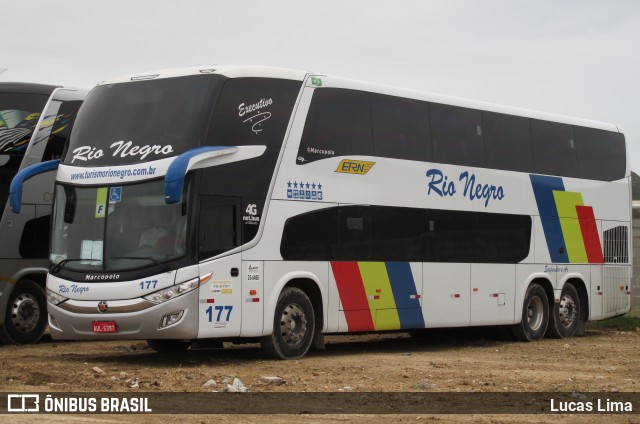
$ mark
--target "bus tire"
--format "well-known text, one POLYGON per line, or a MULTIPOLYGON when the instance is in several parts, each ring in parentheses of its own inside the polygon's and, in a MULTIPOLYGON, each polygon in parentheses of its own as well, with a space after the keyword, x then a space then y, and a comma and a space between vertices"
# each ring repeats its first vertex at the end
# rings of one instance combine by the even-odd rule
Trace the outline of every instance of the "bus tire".
POLYGON ((16 284, 9 297, 5 314, 5 318, 4 325, 0 332, 0 338, 7 343, 20 344, 33 344, 38 342, 43 336, 47 322, 47 312, 46 297, 43 289, 35 282, 31 280, 22 280, 16 284))
POLYGON ((286 287, 279 296, 274 315, 273 334, 261 338, 261 345, 266 355, 275 359, 295 359, 302 358, 308 351, 312 343, 315 329, 315 318, 312 303, 304 291, 294 287, 286 287))
POLYGON ((191 343, 190 341, 177 340, 165 339, 156 339, 154 340, 147 340, 147 344, 148 344, 150 348, 159 353, 178 353, 186 351, 190 347, 191 343))
POLYGON ((526 293, 523 305, 522 318, 520 323, 511 327, 512 335, 518 340, 524 342, 529 342, 541 340, 544 336, 549 323, 549 305, 545 290, 539 284, 535 283, 529 286, 526 293))
POLYGON ((548 331, 551 337, 560 339, 574 336, 581 325, 582 314, 579 296, 577 291, 574 285, 570 283, 566 283, 562 290, 559 303, 555 303, 552 309, 548 331))

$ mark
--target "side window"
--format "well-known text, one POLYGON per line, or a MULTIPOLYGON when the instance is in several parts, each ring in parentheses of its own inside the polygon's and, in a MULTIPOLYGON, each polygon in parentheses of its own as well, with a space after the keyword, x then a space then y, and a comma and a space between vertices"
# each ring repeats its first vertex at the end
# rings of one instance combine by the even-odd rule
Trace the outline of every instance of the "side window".
POLYGON ((432 157, 427 103, 415 100, 376 94, 371 94, 371 105, 373 129, 374 156, 422 161, 429 161, 432 157))
MULTIPOLYGON (((66 101, 61 104, 56 113, 54 110, 52 114, 44 119, 52 119, 51 125, 48 126, 49 131, 45 149, 42 157, 42 161, 46 161, 61 158, 64 150, 67 143, 79 109, 83 101, 66 101)), ((42 127, 40 131, 45 130, 42 127)), ((38 137, 41 136, 39 131, 38 137)))
POLYGON ((621 179, 625 176, 626 168, 626 153, 624 136, 618 133, 596 129, 582 127, 574 127, 576 140, 578 167, 578 176, 581 178, 606 181, 613 181, 621 179))
POLYGON ((371 250, 371 229, 370 206, 346 206, 339 208, 339 234, 340 240, 339 249, 336 260, 370 260, 371 250))
POLYGON ((48 215, 33 219, 26 222, 24 226, 19 245, 19 252, 23 259, 46 259, 48 255, 48 236, 50 232, 50 227, 51 215, 48 215))
POLYGON ((536 120, 532 120, 532 129, 535 172, 541 174, 553 175, 569 177, 578 177, 576 154, 576 146, 573 127, 569 125, 552 122, 536 120))
POLYGON ((412 261, 417 262, 422 261, 426 254, 427 223, 424 209, 406 208, 394 208, 378 206, 371 206, 372 231, 372 253, 371 260, 378 261, 412 261))
POLYGON ((524 172, 532 172, 534 168, 533 163, 533 152, 532 147, 531 124, 529 118, 520 117, 490 112, 482 112, 485 147, 486 151, 486 164, 488 168, 524 172))
POLYGON ((199 252, 198 256, 199 260, 203 260, 232 249, 240 244, 240 227, 239 223, 240 209, 241 204, 237 198, 218 196, 200 196, 200 202, 199 225, 199 252))
POLYGON ((482 120, 480 111, 471 109, 432 103, 429 107, 432 140, 434 157, 434 161, 448 164, 481 167, 485 167, 485 157, 482 133, 482 120))
POLYGON ((429 229, 427 244, 427 262, 496 263, 518 263, 527 257, 530 247, 531 225, 531 217, 524 215, 512 215, 440 210, 427 210, 427 217, 429 229))
POLYGON ((303 132, 297 159, 297 165, 337 156, 354 155, 373 155, 370 105, 369 104, 369 93, 353 90, 326 88, 317 88, 314 92, 303 132))
POLYGON ((286 260, 335 260, 339 245, 338 218, 338 207, 333 207, 296 216, 287 219, 285 225, 280 249, 282 257, 286 260))

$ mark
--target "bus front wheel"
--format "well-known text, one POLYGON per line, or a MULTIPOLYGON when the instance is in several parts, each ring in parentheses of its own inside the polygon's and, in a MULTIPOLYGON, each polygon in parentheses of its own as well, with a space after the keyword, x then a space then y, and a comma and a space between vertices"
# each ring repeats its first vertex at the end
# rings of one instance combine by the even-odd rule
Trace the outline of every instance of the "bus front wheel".
POLYGON ((515 325, 511 328, 513 336, 519 341, 530 342, 540 340, 544 337, 546 331, 549 323, 549 306, 547 297, 544 289, 538 284, 533 283, 528 287, 523 304, 522 319, 520 323, 515 325))
POLYGON ((558 338, 564 338, 573 337, 576 333, 577 329, 581 325, 582 315, 581 307, 578 293, 575 287, 570 283, 566 283, 562 290, 559 303, 555 303, 552 309, 551 317, 549 327, 549 333, 551 337, 558 338))
POLYGON ((303 357, 307 352, 312 344, 315 326, 315 318, 312 304, 305 292, 295 287, 288 287, 283 290, 279 297, 274 315, 273 334, 261 338, 261 345, 267 356, 276 359, 295 359, 303 357))
POLYGON ((23 280, 16 284, 9 297, 5 316, 4 325, 0 332, 0 339, 6 342, 16 344, 30 344, 37 343, 42 337, 44 333, 47 321, 46 297, 44 291, 36 282, 29 280, 23 280))

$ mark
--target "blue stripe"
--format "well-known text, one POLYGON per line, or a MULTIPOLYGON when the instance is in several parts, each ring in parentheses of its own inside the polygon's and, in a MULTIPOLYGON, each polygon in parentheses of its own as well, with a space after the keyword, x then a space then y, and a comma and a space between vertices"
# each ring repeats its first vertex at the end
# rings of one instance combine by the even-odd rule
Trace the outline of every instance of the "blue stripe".
POLYGON ((556 263, 568 263, 569 260, 561 227, 553 191, 565 191, 562 178, 537 175, 530 175, 530 177, 542 224, 551 260, 556 263), (564 250, 560 252, 561 247, 564 250))
POLYGON ((387 272, 393 293, 399 318, 401 325, 401 329, 423 328, 425 326, 419 299, 410 299, 411 295, 419 294, 411 270, 409 263, 403 262, 389 262, 385 264, 387 272))

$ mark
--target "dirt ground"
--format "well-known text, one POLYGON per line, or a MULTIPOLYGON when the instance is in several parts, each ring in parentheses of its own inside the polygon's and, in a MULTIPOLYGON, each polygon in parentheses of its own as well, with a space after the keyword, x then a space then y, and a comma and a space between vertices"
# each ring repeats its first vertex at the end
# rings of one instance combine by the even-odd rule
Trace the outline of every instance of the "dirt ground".
MULTIPOLYGON (((416 338, 405 333, 334 336, 326 337, 326 351, 313 351, 302 360, 288 361, 266 360, 257 344, 237 345, 225 343, 225 349, 198 349, 179 354, 161 355, 149 349, 144 341, 80 342, 56 342, 46 338, 41 344, 29 346, 0 346, 0 392, 198 392, 221 391, 237 377, 250 392, 576 392, 640 392, 640 331, 625 331, 589 329, 584 337, 561 340, 546 339, 536 343, 516 343, 492 332, 466 329, 433 331, 416 338), (262 377, 281 377, 279 384, 269 383, 262 377), (204 387, 209 380, 215 380, 216 386, 204 387)), ((589 415, 404 415, 400 416, 340 415, 324 416, 305 414, 291 416, 213 415, 204 416, 134 415, 119 416, 111 415, 74 416, 48 415, 46 422, 138 422, 174 422, 178 419, 187 422, 278 422, 285 421, 320 422, 328 419, 347 422, 417 422, 421 420, 448 422, 603 422, 640 422, 640 415, 601 416, 589 415)), ((2 422, 32 422, 33 416, 1 416, 2 422)))

